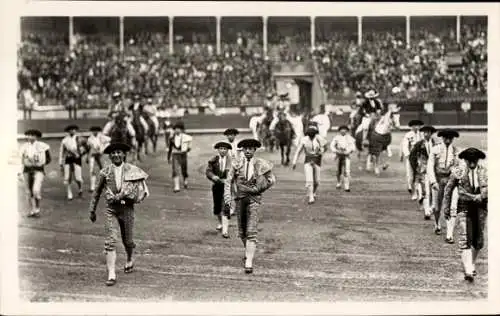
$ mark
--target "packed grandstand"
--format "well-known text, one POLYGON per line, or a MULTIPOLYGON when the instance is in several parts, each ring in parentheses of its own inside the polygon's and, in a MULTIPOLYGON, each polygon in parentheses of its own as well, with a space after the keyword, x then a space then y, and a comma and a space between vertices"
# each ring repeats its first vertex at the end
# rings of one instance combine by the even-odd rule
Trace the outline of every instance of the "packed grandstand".
POLYGON ((189 20, 174 26, 174 36, 168 36, 169 21, 133 21, 125 17, 124 46, 120 45, 118 23, 109 24, 110 18, 101 18, 104 22, 98 23, 75 19, 73 35, 70 40, 68 33, 68 18, 41 18, 22 23, 18 70, 19 92, 29 89, 39 105, 67 104, 71 100, 81 108, 106 107, 113 92, 120 91, 124 94, 137 91, 155 95, 160 106, 196 107, 207 98, 212 98, 217 107, 249 105, 261 105, 266 95, 273 90, 273 64, 313 64, 328 100, 351 99, 355 92, 369 87, 377 89, 383 95, 414 98, 429 94, 437 98, 458 96, 485 97, 487 87, 487 20, 476 17, 461 17, 459 40, 453 16, 450 20, 428 17, 411 26, 410 33, 406 34, 404 19, 398 23, 377 23, 377 27, 364 26, 360 44, 355 21, 335 22, 335 18, 316 21, 313 49, 311 38, 310 22, 276 25, 268 23, 267 42, 263 43, 262 22, 260 18, 222 22, 220 30, 220 54, 217 53, 215 18, 190 25, 189 20), (169 39, 173 39, 173 55, 169 49, 169 39))

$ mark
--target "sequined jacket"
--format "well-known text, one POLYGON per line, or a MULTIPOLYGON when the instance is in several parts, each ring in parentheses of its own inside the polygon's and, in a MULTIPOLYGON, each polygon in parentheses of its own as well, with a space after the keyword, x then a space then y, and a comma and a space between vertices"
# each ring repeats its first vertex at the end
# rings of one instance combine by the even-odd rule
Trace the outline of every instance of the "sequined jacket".
POLYGON ((459 200, 457 206, 457 212, 466 211, 466 208, 469 202, 473 201, 474 197, 479 195, 481 199, 477 205, 485 209, 487 208, 488 192, 488 176, 487 167, 479 164, 476 168, 478 182, 478 187, 475 192, 469 177, 469 170, 470 170, 466 164, 461 164, 453 168, 449 179, 445 187, 442 208, 442 212, 445 214, 450 214, 450 208, 453 190, 458 187, 459 200))
POLYGON ((110 164, 102 169, 99 174, 96 189, 93 194, 90 203, 90 210, 95 210, 98 204, 101 195, 104 191, 104 196, 109 207, 122 201, 128 204, 140 203, 150 194, 146 182, 148 175, 143 170, 129 163, 124 163, 123 170, 123 179, 120 191, 117 190, 117 184, 114 169, 114 165, 110 164))
POLYGON ((230 204, 233 199, 236 200, 247 197, 251 197, 255 202, 260 203, 262 194, 276 183, 276 178, 272 172, 273 164, 261 158, 254 158, 253 164, 253 174, 249 180, 245 180, 244 171, 245 166, 243 159, 231 162, 231 166, 225 180, 224 193, 224 200, 225 204, 230 204), (232 197, 231 189, 234 182, 237 188, 232 197))

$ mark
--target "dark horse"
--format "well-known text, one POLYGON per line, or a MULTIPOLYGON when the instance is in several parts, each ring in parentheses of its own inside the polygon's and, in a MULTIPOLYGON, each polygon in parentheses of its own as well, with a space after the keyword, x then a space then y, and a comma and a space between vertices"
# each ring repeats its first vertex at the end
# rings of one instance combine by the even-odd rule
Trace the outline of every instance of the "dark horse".
POLYGON ((266 111, 266 115, 264 119, 260 125, 259 124, 258 131, 259 137, 262 143, 264 148, 271 152, 273 151, 275 145, 275 141, 273 133, 270 130, 270 126, 273 119, 273 112, 270 108, 266 111))
POLYGON ((132 110, 132 127, 134 128, 136 135, 136 140, 137 146, 136 151, 137 157, 136 157, 138 161, 141 161, 141 152, 146 140, 146 132, 145 128, 141 122, 140 117, 141 119, 141 114, 140 110, 132 110))
MULTIPOLYGON (((395 106, 388 108, 385 113, 378 115, 377 114, 373 116, 368 130, 368 154, 366 162, 366 169, 370 171, 372 163, 373 163, 375 174, 379 175, 380 171, 379 168, 380 160, 379 162, 380 154, 384 151, 386 151, 392 140, 391 132, 393 128, 400 128, 399 115, 399 108, 395 106)), ((365 147, 363 141, 361 127, 355 133, 356 145, 358 152, 362 152, 365 147)), ((386 162, 383 166, 384 171, 388 166, 386 162)))
POLYGON ((144 146, 145 150, 145 154, 148 155, 149 140, 151 141, 153 149, 153 152, 156 152, 157 148, 157 144, 159 136, 159 132, 156 127, 149 115, 145 113, 141 114, 146 121, 148 125, 148 129, 146 134, 144 146))
POLYGON ((127 128, 127 124, 125 116, 125 113, 120 113, 115 117, 113 126, 110 131, 109 133, 110 139, 111 137, 111 142, 116 142, 128 144, 131 148, 134 148, 133 139, 132 135, 129 132, 127 128))
POLYGON ((280 113, 278 122, 275 128, 275 137, 279 145, 280 150, 281 154, 281 165, 288 166, 290 162, 290 157, 292 142, 295 136, 295 133, 291 124, 285 117, 284 113, 280 113))

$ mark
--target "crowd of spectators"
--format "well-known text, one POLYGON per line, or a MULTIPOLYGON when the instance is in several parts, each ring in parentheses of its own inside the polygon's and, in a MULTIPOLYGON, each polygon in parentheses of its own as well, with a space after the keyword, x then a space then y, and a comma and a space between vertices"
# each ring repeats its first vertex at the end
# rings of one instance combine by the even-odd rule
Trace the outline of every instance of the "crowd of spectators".
POLYGON ((66 34, 24 34, 19 52, 19 67, 18 78, 21 90, 27 88, 33 91, 40 105, 77 103, 80 108, 107 107, 112 92, 120 91, 125 95, 130 92, 150 93, 156 96, 160 104, 166 107, 198 107, 204 100, 212 99, 218 107, 261 104, 263 97, 272 90, 272 64, 276 62, 300 62, 313 59, 318 66, 324 88, 332 98, 337 95, 345 96, 368 87, 377 89, 383 93, 400 94, 410 97, 429 91, 467 93, 485 93, 487 85, 487 51, 486 28, 463 25, 460 41, 457 45, 454 32, 434 33, 417 29, 412 36, 411 46, 407 47, 404 34, 372 32, 368 30, 364 33, 362 45, 358 46, 356 37, 346 33, 333 33, 316 42, 316 46, 311 50, 308 32, 298 32, 292 35, 270 34, 267 57, 263 52, 262 35, 257 32, 234 32, 228 37, 222 39, 221 54, 217 54, 216 44, 206 40, 213 38, 195 34, 188 41, 181 37, 174 37, 175 45, 174 54, 170 54, 168 34, 143 32, 135 34, 127 34, 124 40, 124 52, 120 53, 118 38, 114 37, 76 35, 70 46, 66 34), (450 55, 456 54, 459 61, 450 60, 450 55))
POLYGON ((464 32, 458 44, 454 34, 434 34, 427 31, 417 31, 409 48, 403 34, 397 34, 369 32, 364 35, 362 46, 358 46, 355 40, 345 40, 343 35, 333 35, 329 41, 317 43, 313 55, 322 74, 323 84, 330 96, 337 95, 352 95, 353 92, 363 90, 367 87, 373 87, 387 95, 403 95, 408 98, 415 97, 419 94, 433 92, 437 94, 452 93, 485 94, 487 87, 487 45, 484 28, 474 30, 464 27, 464 32))

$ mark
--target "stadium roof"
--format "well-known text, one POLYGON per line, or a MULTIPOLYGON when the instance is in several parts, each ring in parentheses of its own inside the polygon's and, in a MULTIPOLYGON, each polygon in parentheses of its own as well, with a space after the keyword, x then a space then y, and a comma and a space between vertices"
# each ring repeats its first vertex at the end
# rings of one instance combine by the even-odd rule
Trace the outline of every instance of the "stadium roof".
POLYGON ((179 1, 162 2, 158 1, 129 1, 125 2, 105 1, 100 1, 98 6, 95 1, 28 1, 19 3, 17 9, 20 15, 29 16, 407 16, 447 16, 466 15, 470 16, 494 14, 498 4, 492 3, 447 3, 443 2, 429 3, 391 3, 387 2, 381 3, 374 2, 366 3, 294 2, 227 2, 191 1, 187 2, 179 1))

